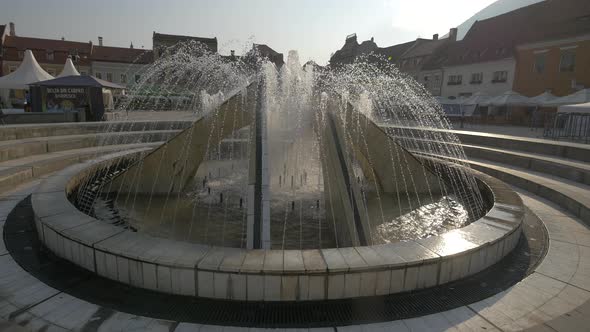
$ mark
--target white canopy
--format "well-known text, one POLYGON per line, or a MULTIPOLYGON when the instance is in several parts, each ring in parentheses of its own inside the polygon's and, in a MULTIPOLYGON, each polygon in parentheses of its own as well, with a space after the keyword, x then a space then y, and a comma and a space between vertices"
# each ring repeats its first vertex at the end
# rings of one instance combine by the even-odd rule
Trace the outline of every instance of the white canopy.
POLYGON ((43 70, 34 57, 33 53, 29 50, 26 50, 25 52, 23 61, 16 71, 5 76, 0 77, 0 88, 9 89, 26 89, 28 84, 30 84, 54 78, 49 74, 43 70))
POLYGON ((74 76, 80 76, 80 74, 75 67, 72 61, 71 57, 68 57, 65 63, 64 67, 62 71, 57 77, 74 76))
POLYGON ((492 97, 487 94, 483 92, 478 92, 466 99, 461 100, 458 102, 462 105, 480 105, 488 101, 492 97))
POLYGON ((494 106, 498 107, 503 106, 529 106, 533 105, 528 97, 526 97, 516 92, 512 91, 508 91, 500 95, 485 102, 481 103, 482 106, 494 106))
POLYGON ((563 97, 555 99, 546 103, 542 106, 558 106, 565 105, 580 104, 590 102, 590 89, 585 89, 577 92, 568 96, 563 97))
POLYGON ((568 105, 560 106, 558 109, 558 113, 590 113, 590 102, 582 104, 568 105))
POLYGON ((545 92, 537 96, 530 98, 530 102, 536 105, 543 105, 548 102, 555 100, 558 97, 554 95, 549 92, 545 92))

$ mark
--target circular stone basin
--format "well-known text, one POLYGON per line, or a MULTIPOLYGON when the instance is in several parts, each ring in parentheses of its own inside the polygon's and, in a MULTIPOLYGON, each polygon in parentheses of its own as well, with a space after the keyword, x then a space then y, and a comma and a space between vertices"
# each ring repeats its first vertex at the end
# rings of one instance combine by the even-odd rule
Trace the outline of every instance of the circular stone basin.
POLYGON ((172 294, 245 301, 306 301, 351 298, 392 294, 437 286, 475 274, 498 262, 515 248, 521 235, 521 226, 524 216, 524 207, 521 198, 501 181, 478 172, 472 171, 482 185, 482 195, 493 200, 493 205, 486 215, 465 227, 425 239, 372 246, 305 250, 251 250, 201 245, 154 237, 102 222, 79 211, 68 199, 68 195, 87 179, 115 160, 131 159, 145 149, 116 153, 67 168, 45 181, 31 197, 39 239, 55 254, 101 276, 133 286, 172 294))

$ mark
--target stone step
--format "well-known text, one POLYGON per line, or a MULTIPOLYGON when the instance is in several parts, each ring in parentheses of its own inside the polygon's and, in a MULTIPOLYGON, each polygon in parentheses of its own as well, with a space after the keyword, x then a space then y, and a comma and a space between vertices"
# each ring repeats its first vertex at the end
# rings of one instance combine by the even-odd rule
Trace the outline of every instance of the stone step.
POLYGON ((159 142, 168 140, 177 134, 180 130, 150 130, 146 131, 118 132, 94 134, 76 135, 56 136, 5 141, 0 141, 0 162, 48 153, 101 146, 142 143, 159 142))
MULTIPOLYGON (((497 148, 481 145, 462 144, 454 143, 446 143, 450 147, 462 146, 467 156, 471 159, 483 159, 504 164, 526 169, 537 172, 558 176, 568 180, 590 185, 590 164, 582 161, 549 155, 542 153, 536 153, 497 148)), ((429 146, 435 142, 427 139, 419 139, 396 136, 395 138, 399 140, 407 139, 412 140, 403 143, 415 145, 414 151, 421 151, 428 153, 429 146)))
POLYGON ((119 122, 96 122, 74 123, 38 124, 16 125, 8 125, 0 126, 0 141, 25 139, 27 138, 44 137, 88 134, 95 133, 102 133, 108 131, 113 132, 155 130, 181 130, 189 127, 192 122, 188 121, 145 121, 131 122, 121 121, 119 122))
POLYGON ((152 142, 145 143, 114 145, 77 149, 72 150, 35 155, 4 162, 0 162, 0 192, 11 189, 19 185, 48 174, 62 169, 74 164, 106 154, 121 151, 147 147, 154 148, 164 142, 152 142))
POLYGON ((497 162, 529 170, 540 173, 548 174, 587 185, 590 185, 590 164, 574 160, 557 157, 553 157, 534 153, 518 152, 501 149, 472 145, 463 145, 465 152, 470 159, 483 159, 488 161, 497 162))
POLYGON ((380 125, 389 131, 391 136, 395 138, 403 138, 412 139, 415 137, 431 137, 433 133, 439 132, 448 133, 454 133, 463 144, 471 145, 484 146, 514 151, 518 151, 568 159, 585 162, 590 162, 590 145, 570 142, 564 142, 533 138, 478 132, 453 130, 447 130, 428 128, 413 128, 385 125, 380 125))
MULTIPOLYGON (((472 160, 462 160, 467 163, 474 169, 482 172, 548 200, 556 204, 578 217, 587 224, 590 224, 590 186, 556 176, 551 175, 513 166, 481 159, 474 159, 472 160)), ((415 151, 416 155, 422 158, 429 159, 445 159, 434 155, 415 151)))

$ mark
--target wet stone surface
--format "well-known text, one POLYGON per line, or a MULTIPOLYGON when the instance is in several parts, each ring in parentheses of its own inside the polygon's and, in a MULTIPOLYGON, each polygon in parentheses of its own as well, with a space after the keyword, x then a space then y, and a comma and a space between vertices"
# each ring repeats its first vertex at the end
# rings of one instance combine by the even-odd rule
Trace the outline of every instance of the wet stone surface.
MULTIPOLYGON (((59 290, 81 299, 110 309, 167 320, 211 324, 266 327, 300 327, 346 325, 394 320, 421 316, 452 309, 487 298, 507 289, 532 273, 547 251, 548 239, 542 223, 535 217, 526 217, 523 226, 523 234, 515 250, 499 263, 473 276, 441 286, 408 293, 335 301, 299 302, 257 302, 223 301, 176 295, 168 295, 125 285, 92 274, 49 253, 38 240, 30 201, 27 197, 8 216, 4 229, 4 235, 7 249, 17 262, 38 279, 59 290)), ((306 265, 313 261, 311 252, 305 252, 303 259, 306 265)), ((258 265, 263 268, 264 254, 258 265)))

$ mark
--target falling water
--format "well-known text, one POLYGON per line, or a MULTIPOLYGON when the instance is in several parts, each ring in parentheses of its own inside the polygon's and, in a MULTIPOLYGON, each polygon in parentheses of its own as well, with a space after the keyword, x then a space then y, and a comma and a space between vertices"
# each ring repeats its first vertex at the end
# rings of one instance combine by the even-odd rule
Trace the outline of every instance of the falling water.
MULTIPOLYGON (((328 100, 336 97, 340 101, 337 113, 343 116, 349 104, 360 112, 344 125, 359 129, 367 118, 378 124, 392 140, 382 148, 382 155, 368 155, 364 161, 356 157, 354 146, 363 149, 374 144, 362 130, 345 131, 342 144, 346 160, 351 166, 350 181, 354 181, 362 194, 363 217, 369 221, 371 232, 368 245, 427 237, 463 226, 482 215, 485 209, 479 188, 471 173, 444 163, 431 164, 431 170, 442 177, 425 192, 417 190, 416 179, 427 176, 423 170, 396 173, 396 167, 410 169, 411 157, 396 146, 425 158, 425 165, 432 156, 454 161, 467 169, 466 156, 441 109, 422 87, 385 60, 374 55, 360 59, 353 64, 333 68, 321 67, 311 63, 302 66, 295 51, 290 52, 286 63, 281 68, 252 52, 241 58, 225 58, 194 43, 186 43, 169 49, 141 74, 141 79, 118 104, 119 111, 127 119, 110 124, 107 134, 97 134, 101 145, 128 144, 139 146, 147 141, 162 141, 170 138, 193 122, 205 117, 223 117, 218 106, 239 91, 246 95, 245 87, 257 80, 263 83, 260 98, 266 131, 271 240, 274 249, 302 249, 346 246, 350 239, 334 216, 337 212, 329 202, 340 191, 328 180, 332 171, 323 166, 324 144, 321 133, 327 124, 328 100), (376 175, 364 173, 385 157, 392 167, 389 178, 378 180, 376 175), (396 192, 383 192, 381 182, 389 182, 396 192), (144 135, 126 135, 129 128, 144 135), (136 119, 159 120, 140 122, 136 119), (431 189, 440 186, 440 193, 431 189)), ((221 131, 212 129, 207 138, 204 159, 189 185, 180 193, 154 194, 116 188, 108 181, 90 180, 79 188, 75 199, 83 211, 101 218, 154 236, 221 246, 245 247, 248 207, 248 188, 253 140, 251 126, 240 127, 241 119, 212 122, 218 125, 232 123, 228 137, 212 137, 221 131)), ((110 166, 114 171, 127 166, 114 161, 110 166)), ((188 142, 180 153, 190 154, 188 142)))

